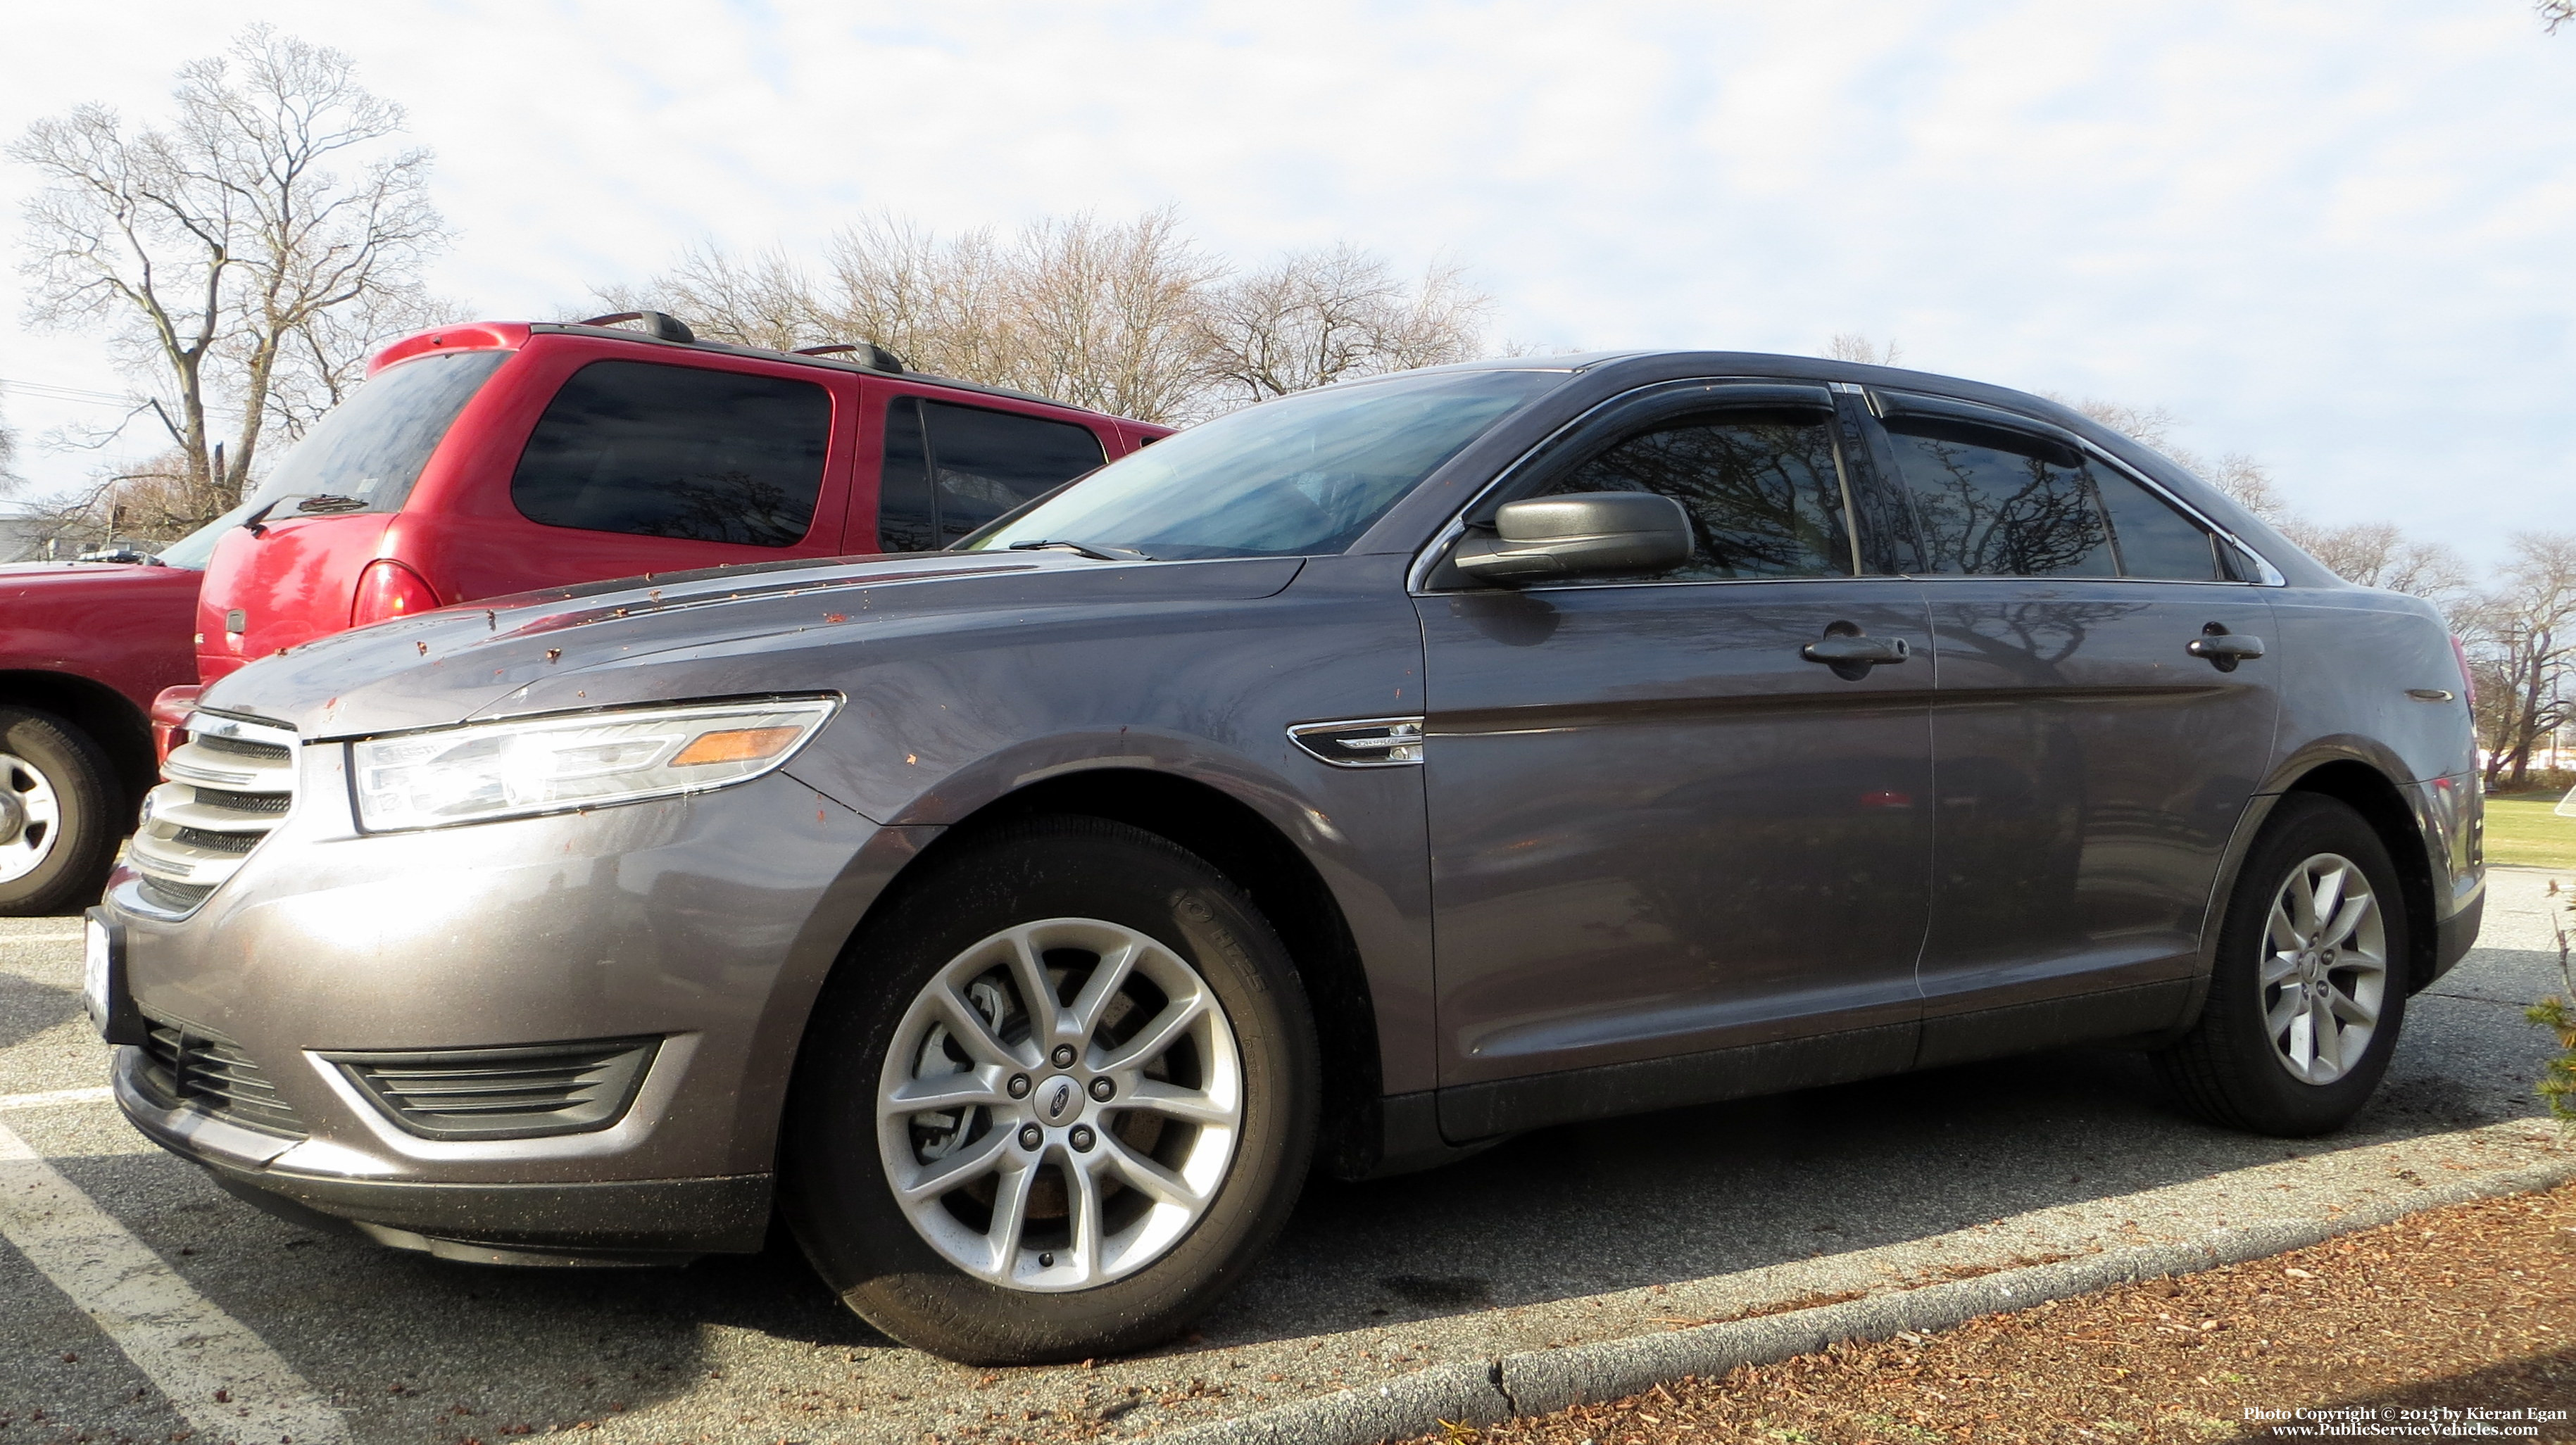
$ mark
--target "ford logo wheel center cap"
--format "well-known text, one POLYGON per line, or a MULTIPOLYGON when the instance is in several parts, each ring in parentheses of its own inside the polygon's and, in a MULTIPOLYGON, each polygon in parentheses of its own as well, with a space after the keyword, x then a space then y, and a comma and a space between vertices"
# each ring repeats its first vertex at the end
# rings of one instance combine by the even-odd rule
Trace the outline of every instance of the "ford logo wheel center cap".
POLYGON ((1071 1079, 1060 1077, 1048 1085, 1043 1096, 1043 1108, 1047 1121, 1052 1124, 1061 1124, 1075 1112, 1081 1092, 1071 1079))

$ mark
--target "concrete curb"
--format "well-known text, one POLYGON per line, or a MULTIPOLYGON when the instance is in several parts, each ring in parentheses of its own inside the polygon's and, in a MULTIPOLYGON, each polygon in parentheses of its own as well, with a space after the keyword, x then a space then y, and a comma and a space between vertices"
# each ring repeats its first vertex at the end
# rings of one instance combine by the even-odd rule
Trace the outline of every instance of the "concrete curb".
POLYGON ((2576 1156, 2473 1180, 2424 1188, 2405 1199, 2366 1206, 2333 1220, 2280 1221, 2218 1229, 2189 1242, 2132 1248, 1799 1311, 1433 1368, 1380 1384, 1302 1400, 1241 1417, 1184 1427, 1155 1437, 1172 1445, 1373 1445, 1438 1432, 1445 1422, 1479 1425, 1627 1396, 1684 1376, 1710 1377, 1819 1350, 1841 1340, 1882 1340, 1902 1331, 1931 1332, 1986 1314, 2016 1310, 2117 1285, 2267 1257, 2388 1223, 2424 1209, 2547 1188, 2576 1178, 2576 1156))

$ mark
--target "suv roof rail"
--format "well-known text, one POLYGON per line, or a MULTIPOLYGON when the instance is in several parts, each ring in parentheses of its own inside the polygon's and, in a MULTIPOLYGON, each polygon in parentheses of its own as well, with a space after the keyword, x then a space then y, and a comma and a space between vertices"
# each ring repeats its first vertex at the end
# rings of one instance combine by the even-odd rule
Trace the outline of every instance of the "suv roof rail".
POLYGON ((871 342, 827 344, 796 349, 792 354, 810 356, 848 355, 856 363, 874 370, 900 375, 907 371, 906 365, 896 353, 871 342))
POLYGON ((587 319, 576 324, 588 326, 602 326, 631 321, 640 322, 642 331, 660 340, 692 344, 697 338, 685 323, 665 313, 648 310, 615 313, 587 319))

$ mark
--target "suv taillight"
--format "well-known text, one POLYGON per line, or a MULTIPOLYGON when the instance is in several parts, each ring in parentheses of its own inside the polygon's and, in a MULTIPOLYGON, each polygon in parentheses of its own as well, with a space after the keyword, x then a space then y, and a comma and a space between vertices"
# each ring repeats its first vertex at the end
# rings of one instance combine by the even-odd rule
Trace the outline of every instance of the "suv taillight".
POLYGON ((2463 684, 2463 696, 2473 713, 2476 706, 2476 687, 2473 671, 2461 640, 2454 634, 2450 640, 2463 684))
POLYGON ((358 580, 351 615, 351 626, 363 626, 437 608, 440 604, 437 594, 418 574, 394 559, 380 558, 369 563, 358 580))

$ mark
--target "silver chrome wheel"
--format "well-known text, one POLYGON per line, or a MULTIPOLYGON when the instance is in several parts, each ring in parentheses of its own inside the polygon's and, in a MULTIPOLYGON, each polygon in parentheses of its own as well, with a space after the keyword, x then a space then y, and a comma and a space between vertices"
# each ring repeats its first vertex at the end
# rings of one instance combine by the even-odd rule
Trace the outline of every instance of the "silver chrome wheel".
POLYGON ((2271 907, 2258 983, 2267 1034, 2280 1065, 2301 1082, 2320 1085, 2334 1082, 2359 1063, 2378 1025, 2388 979, 2386 928, 2380 905, 2360 867, 2340 854, 2320 852, 2293 869, 2276 894, 2271 907))
POLYGON ((0 752, 0 882, 12 881, 35 871, 49 857, 61 833, 61 801, 53 783, 30 763, 15 755, 0 752))
POLYGON ((932 977, 902 1016, 880 1075, 876 1114, 881 1161, 899 1206, 923 1239, 960 1270, 997 1285, 1040 1293, 1086 1289, 1133 1273, 1169 1252, 1204 1214, 1228 1173, 1242 1121, 1243 1071, 1232 1026, 1206 981, 1170 948, 1130 927, 1093 919, 1056 918, 1013 926, 967 948, 932 977))

